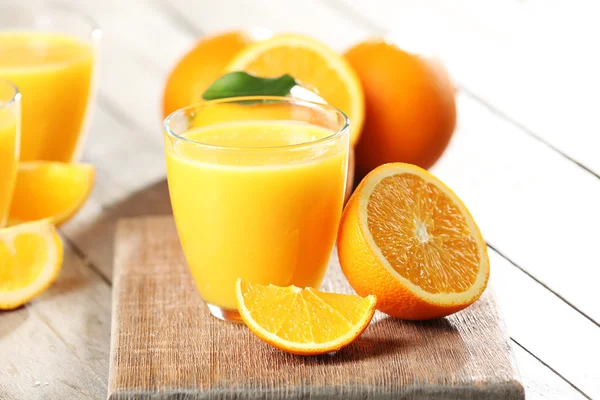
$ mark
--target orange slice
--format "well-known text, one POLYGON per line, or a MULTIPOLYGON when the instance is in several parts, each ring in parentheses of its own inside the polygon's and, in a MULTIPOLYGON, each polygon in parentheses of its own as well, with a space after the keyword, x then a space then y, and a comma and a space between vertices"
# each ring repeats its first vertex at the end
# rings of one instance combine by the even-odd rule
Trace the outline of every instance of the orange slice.
POLYGON ((63 257, 63 245, 51 221, 44 220, 24 224, 8 228, 0 229, 0 310, 8 310, 16 308, 26 303, 44 291, 56 278, 61 268, 63 257))
POLYGON ((363 297, 352 295, 322 292, 311 288, 303 289, 293 286, 283 287, 259 285, 238 279, 236 286, 236 297, 240 314, 244 322, 255 335, 272 346, 290 353, 302 355, 313 355, 326 353, 338 350, 352 342, 365 330, 374 315, 376 300, 375 296, 363 297))
POLYGON ((90 195, 94 182, 95 170, 93 166, 88 164, 73 164, 53 162, 24 162, 19 164, 18 172, 8 221, 12 225, 19 223, 49 218, 57 225, 63 223, 76 213, 90 195))
POLYGON ((307 36, 295 34, 280 34, 266 40, 253 43, 237 54, 225 68, 229 71, 245 71, 262 77, 275 77, 287 73, 308 86, 314 88, 322 98, 348 115, 351 122, 351 141, 353 145, 357 143, 364 123, 365 106, 363 90, 357 75, 348 62, 341 56, 324 44, 307 36))
POLYGON ((457 196, 439 180, 425 170, 409 164, 393 163, 378 167, 365 177, 350 199, 343 214, 338 236, 338 254, 343 271, 351 285, 359 295, 374 294, 378 299, 378 309, 392 316, 415 320, 421 320, 445 316, 465 308, 477 300, 486 288, 490 271, 486 245, 476 224, 468 210, 457 196))

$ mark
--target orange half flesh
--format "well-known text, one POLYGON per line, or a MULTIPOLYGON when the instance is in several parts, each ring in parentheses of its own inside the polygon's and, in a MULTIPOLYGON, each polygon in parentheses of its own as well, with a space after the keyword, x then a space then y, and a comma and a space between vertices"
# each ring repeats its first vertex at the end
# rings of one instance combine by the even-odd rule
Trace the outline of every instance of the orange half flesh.
POLYGON ((460 199, 438 179, 425 170, 408 164, 395 163, 384 165, 374 170, 361 182, 344 211, 338 237, 338 252, 343 270, 351 285, 360 295, 375 294, 378 299, 378 309, 390 315, 408 319, 427 319, 448 315, 468 306, 480 297, 487 284, 489 276, 489 263, 486 245, 474 220, 460 199))

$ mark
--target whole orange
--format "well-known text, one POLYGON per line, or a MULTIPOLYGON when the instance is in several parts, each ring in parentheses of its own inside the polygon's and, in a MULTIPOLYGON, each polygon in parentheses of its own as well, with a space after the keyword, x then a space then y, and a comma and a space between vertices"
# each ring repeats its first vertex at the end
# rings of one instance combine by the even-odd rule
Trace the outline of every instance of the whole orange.
POLYGON ((232 31, 200 39, 194 47, 180 59, 168 77, 164 91, 163 100, 163 116, 165 117, 173 111, 199 101, 206 88, 224 73, 224 68, 237 53, 254 41, 250 34, 238 31, 232 31))
POLYGON ((455 90, 445 69, 438 63, 415 54, 408 53, 397 46, 380 39, 373 39, 359 44, 347 51, 345 56, 357 73, 364 89, 366 105, 366 119, 363 131, 356 149, 357 176, 362 177, 379 165, 392 162, 403 162, 417 165, 426 169, 431 167, 442 154, 448 144, 456 124, 455 90))

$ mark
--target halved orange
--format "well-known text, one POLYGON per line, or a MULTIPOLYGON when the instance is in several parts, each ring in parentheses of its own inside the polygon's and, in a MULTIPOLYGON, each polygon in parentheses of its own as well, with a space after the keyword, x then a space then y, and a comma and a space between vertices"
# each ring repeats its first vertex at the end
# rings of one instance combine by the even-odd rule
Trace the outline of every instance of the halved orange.
POLYGON ((9 223, 13 225, 19 223, 49 218, 57 225, 63 223, 76 213, 90 195, 94 182, 95 170, 93 166, 88 164, 75 164, 40 161, 24 162, 19 164, 15 187, 9 215, 9 223))
POLYGON ((359 295, 374 294, 378 299, 377 309, 392 316, 414 320, 421 320, 445 316, 465 308, 480 297, 487 285, 490 271, 486 244, 472 216, 459 198, 438 179, 425 170, 409 164, 393 163, 378 167, 366 176, 350 199, 344 211, 339 229, 337 247, 342 269, 350 284, 359 295))
POLYGON ((363 126, 365 110, 364 95, 359 78, 348 62, 340 55, 323 43, 307 36, 295 34, 278 34, 269 39, 251 44, 236 55, 226 67, 227 71, 245 71, 262 77, 274 77, 288 73, 308 86, 314 88, 322 98, 348 115, 351 122, 350 140, 353 145, 357 143, 363 126))
POLYGON ((16 308, 26 303, 44 291, 56 278, 61 268, 63 257, 63 245, 51 221, 43 220, 2 229, 0 229, 0 310, 8 310, 16 308))
POLYGON ((255 335, 272 346, 290 353, 302 355, 314 355, 336 351, 354 341, 366 328, 374 315, 376 300, 375 296, 362 297, 353 295, 322 292, 311 288, 303 289, 294 286, 282 287, 271 285, 266 286, 248 282, 238 279, 236 285, 236 297, 239 312, 244 322, 255 335))

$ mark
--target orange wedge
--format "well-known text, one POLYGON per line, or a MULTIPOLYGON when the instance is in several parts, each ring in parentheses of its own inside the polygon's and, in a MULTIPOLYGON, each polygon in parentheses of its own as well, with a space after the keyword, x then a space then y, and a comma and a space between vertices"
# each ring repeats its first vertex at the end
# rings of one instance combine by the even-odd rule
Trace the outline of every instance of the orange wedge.
POLYGON ((90 195, 94 182, 95 170, 93 166, 88 164, 74 164, 36 161, 19 163, 18 172, 8 221, 12 225, 19 223, 49 218, 57 225, 63 223, 76 213, 90 195))
POLYGON ((374 315, 376 300, 374 296, 361 297, 354 295, 321 292, 311 288, 303 289, 293 286, 283 287, 259 285, 238 279, 236 286, 236 296, 239 312, 244 322, 255 335, 272 346, 287 352, 300 355, 316 355, 336 351, 354 341, 366 328, 374 315))
POLYGON ((353 145, 357 143, 364 123, 365 107, 363 90, 359 78, 348 62, 341 56, 324 44, 312 38, 303 35, 293 34, 279 34, 269 39, 253 43, 237 54, 225 69, 229 71, 245 71, 262 77, 275 77, 287 73, 318 92, 318 94, 330 104, 338 108, 348 115, 351 122, 351 141, 353 145))
POLYGON ((490 271, 487 247, 477 226, 468 210, 459 198, 438 179, 425 170, 409 164, 393 163, 378 167, 365 177, 349 200, 342 217, 337 241, 338 253, 343 271, 351 285, 359 295, 374 294, 378 299, 377 309, 392 316, 414 320, 421 320, 445 316, 465 308, 477 300, 486 288, 490 271))
POLYGON ((60 238, 51 222, 47 220, 43 220, 24 224, 8 228, 0 229, 0 310, 8 310, 16 308, 26 303, 44 291, 56 278, 61 268, 63 257, 63 247, 60 238))

